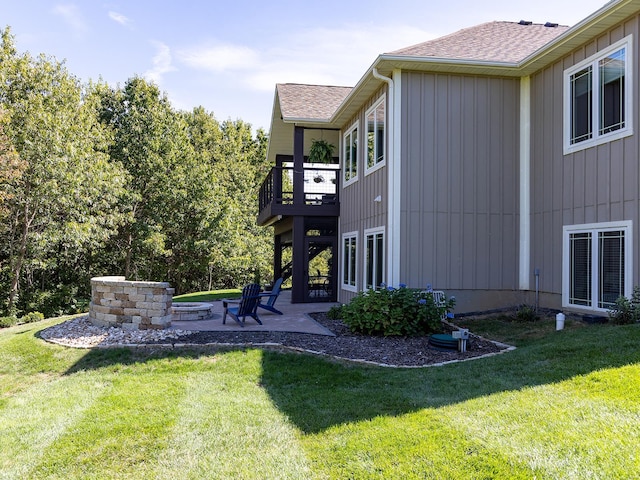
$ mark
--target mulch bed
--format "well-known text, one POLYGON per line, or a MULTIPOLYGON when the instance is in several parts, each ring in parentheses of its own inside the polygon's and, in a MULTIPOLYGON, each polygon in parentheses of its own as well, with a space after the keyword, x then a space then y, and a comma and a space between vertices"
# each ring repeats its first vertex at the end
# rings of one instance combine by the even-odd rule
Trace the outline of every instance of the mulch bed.
MULTIPOLYGON (((271 344, 347 360, 366 362, 383 365, 410 367, 426 366, 498 353, 510 347, 471 335, 465 352, 439 350, 429 345, 428 336, 412 337, 379 337, 352 333, 342 321, 329 319, 324 313, 310 314, 315 320, 336 335, 330 336, 283 332, 199 332, 178 338, 174 343, 185 344, 236 344, 240 345, 271 344)), ((444 329, 451 329, 446 324, 444 329)))

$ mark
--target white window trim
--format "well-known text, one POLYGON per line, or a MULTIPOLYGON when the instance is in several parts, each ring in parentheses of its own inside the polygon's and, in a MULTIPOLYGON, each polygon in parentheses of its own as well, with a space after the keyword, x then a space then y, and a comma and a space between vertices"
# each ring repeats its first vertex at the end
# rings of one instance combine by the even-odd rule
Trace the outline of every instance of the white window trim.
POLYGON ((358 231, 353 231, 351 232, 347 232, 342 234, 342 239, 340 247, 341 252, 340 259, 340 282, 342 290, 353 292, 358 292, 358 252, 359 248, 358 237, 358 231), (351 238, 355 239, 356 251, 355 261, 356 263, 355 268, 354 279, 355 285, 345 284, 344 281, 344 264, 345 256, 347 253, 344 249, 344 243, 346 238, 351 238))
POLYGON ((387 139, 389 122, 388 121, 388 109, 386 103, 386 94, 383 94, 378 101, 375 102, 365 113, 365 127, 363 133, 364 140, 363 143, 363 152, 365 176, 370 174, 379 169, 385 166, 387 159, 387 139), (378 108, 383 103, 385 110, 385 129, 383 141, 383 160, 375 164, 371 167, 368 166, 368 117, 371 112, 378 108))
MULTIPOLYGON (((563 226, 563 250, 562 283, 562 307, 577 310, 588 311, 607 312, 607 309, 597 307, 597 295, 592 294, 592 306, 582 306, 569 303, 570 269, 570 234, 584 232, 598 233, 608 231, 616 231, 621 230, 625 232, 625 241, 624 245, 625 251, 625 290, 624 295, 630 299, 633 289, 633 236, 632 221, 626 221, 595 223, 563 226)), ((597 292, 598 276, 595 272, 592 276, 592 292, 597 292)), ((598 249, 596 248, 593 253, 594 257, 592 263, 598 265, 598 249)))
POLYGON ((360 163, 361 150, 362 148, 360 140, 360 134, 359 123, 357 120, 344 134, 342 137, 342 150, 341 150, 343 158, 342 167, 343 167, 342 178, 342 184, 343 188, 356 182, 359 178, 360 163), (344 154, 346 146, 345 138, 356 130, 357 149, 355 163, 356 161, 356 171, 354 176, 348 180, 345 180, 346 166, 344 163, 344 154))
POLYGON ((565 70, 563 76, 563 97, 564 101, 563 124, 563 143, 565 155, 588 148, 629 136, 633 134, 633 97, 634 93, 632 35, 628 36, 573 66, 565 70), (599 60, 622 48, 625 48, 625 128, 601 135, 598 131, 599 108, 594 108, 593 123, 592 128, 593 138, 571 145, 571 99, 570 76, 589 65, 593 65, 594 79, 594 92, 593 105, 597 106, 599 102, 599 91, 597 87, 598 83, 599 73, 597 66, 599 60))
MULTIPOLYGON (((363 288, 367 288, 367 249, 367 240, 369 236, 377 234, 382 232, 383 238, 383 257, 381 266, 383 270, 382 275, 383 280, 386 281, 386 265, 387 251, 386 253, 387 243, 386 230, 384 226, 365 229, 364 232, 364 239, 362 251, 363 264, 363 273, 362 282, 363 288)), ((379 285, 373 285, 374 289, 378 289, 379 285)))

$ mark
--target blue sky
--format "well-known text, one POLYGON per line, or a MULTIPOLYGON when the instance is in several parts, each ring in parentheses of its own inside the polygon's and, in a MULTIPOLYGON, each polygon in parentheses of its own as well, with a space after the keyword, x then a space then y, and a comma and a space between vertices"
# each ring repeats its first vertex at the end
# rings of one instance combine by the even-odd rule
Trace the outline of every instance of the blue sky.
POLYGON ((143 76, 159 85, 176 108, 189 110, 201 104, 220 121, 242 119, 257 128, 269 129, 275 84, 289 82, 354 86, 379 54, 418 43, 487 21, 498 20, 518 21, 523 19, 541 23, 549 21, 572 26, 603 6, 607 0, 390 0, 333 0, 313 1, 287 0, 261 1, 235 0, 153 0, 99 1, 0 0, 0 28, 10 26, 19 52, 42 53, 65 61, 70 72, 84 81, 102 79, 113 85, 121 85, 135 75, 143 76))

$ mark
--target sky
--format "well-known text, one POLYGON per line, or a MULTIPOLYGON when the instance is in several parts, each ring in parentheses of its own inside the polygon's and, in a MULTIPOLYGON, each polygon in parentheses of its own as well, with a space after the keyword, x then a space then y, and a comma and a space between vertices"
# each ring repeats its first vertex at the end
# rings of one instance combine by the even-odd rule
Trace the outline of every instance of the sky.
POLYGON ((269 129, 276 83, 303 83, 354 87, 380 54, 422 42, 488 21, 500 20, 511 21, 528 20, 538 23, 551 22, 573 26, 606 4, 606 0, 359 0, 267 0, 261 1, 239 0, 143 0, 101 1, 0 0, 0 28, 10 27, 18 51, 37 55, 42 53, 65 63, 69 72, 84 82, 102 80, 115 87, 122 86, 132 77, 141 76, 158 85, 176 109, 189 110, 201 105, 219 121, 242 119, 256 128, 269 129))

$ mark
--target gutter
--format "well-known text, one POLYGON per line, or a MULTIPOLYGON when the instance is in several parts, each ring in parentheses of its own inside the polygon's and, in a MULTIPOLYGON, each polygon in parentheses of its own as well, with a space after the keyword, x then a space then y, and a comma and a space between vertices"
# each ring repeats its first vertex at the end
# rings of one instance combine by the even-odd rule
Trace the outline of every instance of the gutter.
POLYGON ((388 156, 387 163, 388 180, 387 205, 387 221, 386 276, 386 284, 391 285, 400 285, 400 249, 401 179, 400 132, 400 111, 399 104, 395 101, 400 99, 400 70, 394 70, 392 77, 382 76, 374 65, 371 71, 373 77, 387 83, 388 87, 388 139, 387 152, 388 156))

